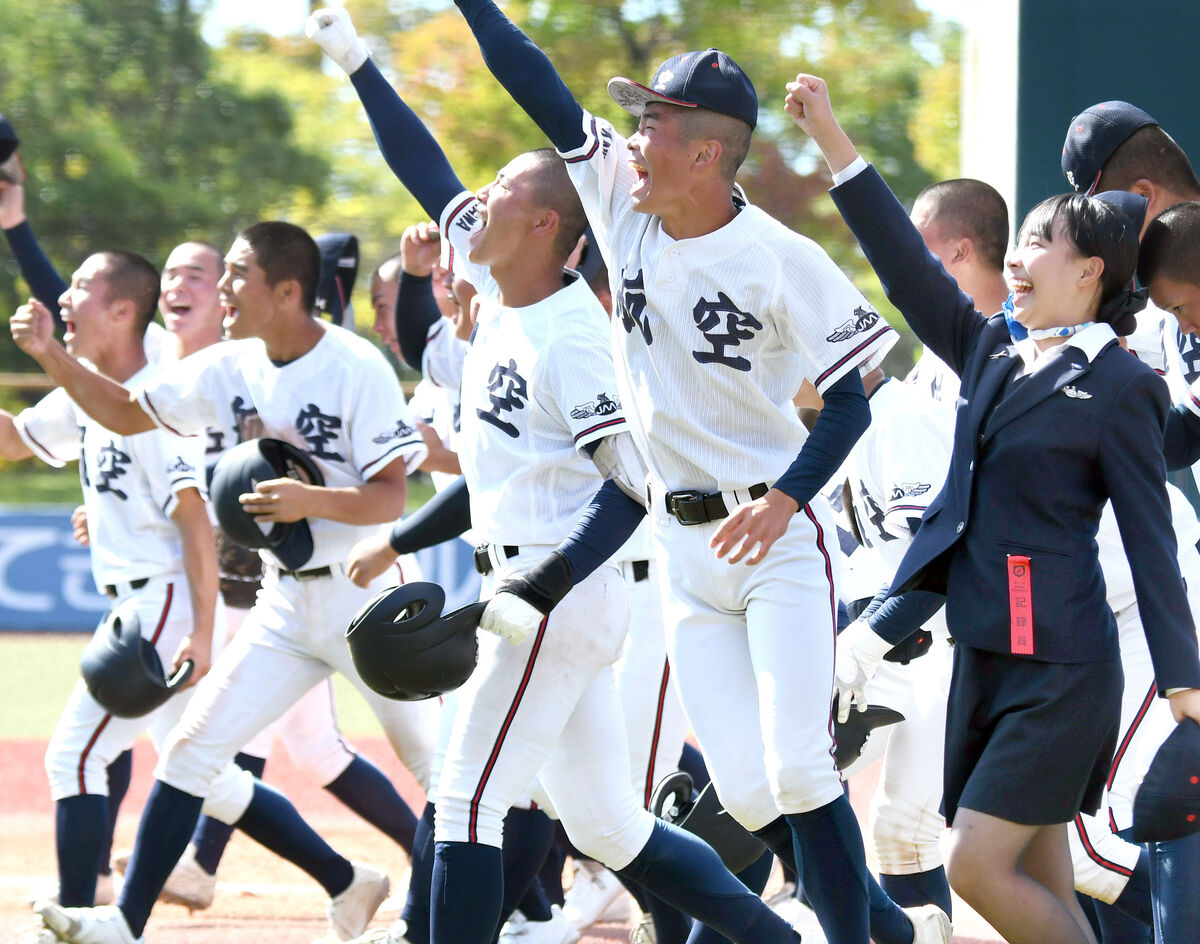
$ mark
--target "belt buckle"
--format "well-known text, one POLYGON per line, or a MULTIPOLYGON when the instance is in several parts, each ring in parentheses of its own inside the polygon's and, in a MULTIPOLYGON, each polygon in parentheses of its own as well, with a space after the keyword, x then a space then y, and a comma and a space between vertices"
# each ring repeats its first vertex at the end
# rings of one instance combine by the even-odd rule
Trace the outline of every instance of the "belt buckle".
POLYGON ((299 582, 309 582, 320 578, 323 575, 315 572, 321 568, 316 568, 303 571, 293 571, 291 575, 293 579, 299 582))
POLYGON ((474 565, 476 571, 480 574, 485 576, 491 573, 494 568, 488 550, 487 543, 476 546, 473 551, 474 565))
POLYGON ((697 490, 680 490, 669 492, 665 495, 667 511, 682 524, 689 525, 705 523, 701 521, 687 520, 679 514, 682 506, 700 502, 702 511, 703 494, 697 490))

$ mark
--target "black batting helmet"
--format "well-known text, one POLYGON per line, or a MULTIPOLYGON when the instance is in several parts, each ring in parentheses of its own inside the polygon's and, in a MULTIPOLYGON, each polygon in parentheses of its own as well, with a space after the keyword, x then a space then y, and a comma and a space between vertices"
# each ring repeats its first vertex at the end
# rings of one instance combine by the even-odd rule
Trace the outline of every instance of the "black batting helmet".
POLYGON ((261 438, 241 443, 227 451, 216 463, 209 488, 211 501, 219 524, 229 538, 247 548, 267 548, 285 570, 297 570, 307 562, 313 553, 313 540, 307 521, 272 524, 266 532, 243 507, 238 499, 240 494, 253 492, 258 482, 285 477, 316 485, 324 485, 323 475, 307 453, 287 442, 275 439, 261 438))
POLYGON ((165 679, 162 663, 152 643, 141 636, 140 623, 133 601, 127 601, 108 613, 87 645, 81 658, 81 673, 89 692, 102 707, 113 715, 123 718, 135 718, 148 714, 166 702, 176 690, 186 683, 192 672, 193 662, 185 661, 171 679, 165 679))
POLYGON ((315 240, 321 253, 321 271, 317 289, 316 306, 319 313, 327 316, 332 323, 354 330, 353 319, 347 319, 347 313, 351 310, 350 302, 359 264, 359 248, 357 238, 353 235, 341 232, 319 235, 315 240))
POLYGON ((0 162, 7 160, 15 151, 19 145, 19 140, 11 123, 7 120, 3 114, 0 114, 0 162))
POLYGON ((470 604, 443 616, 445 593, 440 585, 429 582, 413 582, 381 592, 361 608, 348 627, 346 637, 356 669, 367 686, 384 697, 408 701, 431 698, 456 689, 468 679, 476 665, 478 650, 475 632, 486 603, 480 602, 470 604))

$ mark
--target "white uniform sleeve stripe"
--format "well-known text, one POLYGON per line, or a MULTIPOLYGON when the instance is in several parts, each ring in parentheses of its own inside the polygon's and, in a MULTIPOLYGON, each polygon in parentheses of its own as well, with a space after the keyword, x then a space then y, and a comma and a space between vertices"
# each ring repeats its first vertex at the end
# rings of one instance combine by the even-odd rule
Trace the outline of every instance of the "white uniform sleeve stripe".
POLYGON ((370 470, 384 463, 390 456, 399 451, 425 445, 423 440, 409 440, 398 443, 382 455, 368 463, 361 469, 361 473, 365 478, 370 470))
POLYGON ((595 118, 592 118, 588 135, 590 141, 584 143, 587 150, 581 153, 568 152, 574 155, 569 157, 564 154, 560 153, 566 164, 588 162, 595 154, 600 145, 600 140, 597 131, 595 118))
POLYGON ((188 438, 189 434, 185 434, 176 429, 164 421, 150 399, 148 393, 142 391, 140 398, 150 412, 150 418, 160 427, 175 435, 188 438))
POLYGON ((865 350, 874 345, 895 330, 889 325, 882 328, 849 352, 828 368, 818 377, 814 384, 820 392, 823 384, 849 362, 858 356, 865 350))

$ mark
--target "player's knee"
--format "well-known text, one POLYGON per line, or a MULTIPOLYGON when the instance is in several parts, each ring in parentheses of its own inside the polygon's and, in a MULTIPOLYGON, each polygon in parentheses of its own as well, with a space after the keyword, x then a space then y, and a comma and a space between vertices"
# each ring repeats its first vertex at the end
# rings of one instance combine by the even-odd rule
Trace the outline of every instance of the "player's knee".
POLYGON ((231 761, 231 757, 217 757, 200 749, 195 742, 188 740, 177 727, 165 743, 154 774, 156 779, 194 796, 207 796, 213 783, 221 773, 225 765, 231 761))
POLYGON ((64 744, 51 739, 44 757, 44 764, 52 799, 56 801, 84 793, 107 793, 107 774, 105 766, 98 758, 89 758, 77 749, 71 749, 64 744))
POLYGON ((653 829, 655 817, 647 811, 639 809, 619 823, 602 824, 592 817, 574 815, 564 819, 562 824, 572 844, 583 853, 615 871, 623 868, 631 862, 645 846, 653 829))
POLYGON ((340 739, 319 743, 299 744, 288 741, 284 741, 289 757, 300 772, 309 780, 318 786, 325 787, 343 773, 356 756, 340 739))
POLYGON ((940 837, 944 823, 936 810, 898 798, 872 806, 871 821, 872 836, 880 871, 889 874, 910 874, 935 869, 942 864, 940 837))
POLYGON ((202 813, 228 825, 236 825, 245 813, 252 800, 256 778, 249 772, 230 762, 224 767, 213 781, 204 801, 202 813))
POLYGON ((475 805, 468 798, 438 794, 436 802, 435 825, 435 842, 476 842, 497 847, 502 847, 503 823, 507 810, 483 803, 475 805))

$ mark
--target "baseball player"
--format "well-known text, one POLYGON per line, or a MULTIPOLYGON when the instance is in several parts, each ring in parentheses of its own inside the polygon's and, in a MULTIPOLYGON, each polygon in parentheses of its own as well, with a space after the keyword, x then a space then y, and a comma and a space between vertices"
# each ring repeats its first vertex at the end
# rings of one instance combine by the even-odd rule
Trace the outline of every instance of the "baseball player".
MULTIPOLYGON (((288 223, 259 223, 240 234, 227 256, 221 291, 227 333, 241 343, 217 345, 180 362, 169 376, 130 392, 87 370, 52 340, 49 313, 35 304, 22 309, 11 321, 14 339, 105 423, 132 433, 159 425, 177 432, 202 432, 219 424, 219 406, 240 397, 243 410, 255 410, 266 434, 304 444, 324 476, 325 487, 282 478, 258 483, 256 491, 242 496, 243 507, 263 523, 309 518, 315 550, 303 570, 289 570, 265 556, 265 584, 246 624, 218 660, 218 669, 198 692, 163 754, 118 906, 108 909, 62 909, 47 903, 38 910, 60 938, 82 944, 137 941, 165 879, 185 848, 214 775, 249 738, 335 669, 357 682, 339 627, 368 595, 344 576, 343 558, 365 525, 396 516, 403 507, 408 462, 417 465, 425 453, 390 368, 373 345, 314 318, 312 308, 320 256, 310 236, 288 223)), ((299 817, 283 797, 257 786, 239 825, 257 839, 267 824, 283 834, 289 856, 316 877, 331 896, 330 917, 335 931, 345 939, 360 933, 388 890, 387 876, 336 855, 299 817)), ((363 690, 390 735, 398 728, 396 704, 363 690)))
MULTIPOLYGON (((951 902, 939 845, 945 824, 939 812, 942 791, 941 766, 951 653, 944 618, 939 614, 924 624, 934 640, 930 652, 905 664, 885 661, 867 689, 867 702, 898 709, 906 720, 873 733, 860 758, 844 772, 848 777, 884 756, 886 761, 871 805, 871 824, 882 889, 899 904, 909 906, 933 902, 949 915, 951 902)), ((854 447, 844 468, 855 530, 863 546, 850 557, 865 574, 866 596, 874 597, 880 587, 889 585, 929 503, 941 489, 950 458, 954 422, 948 411, 918 387, 887 378, 879 368, 868 371, 863 380, 871 408, 871 425, 854 447)), ((864 594, 844 593, 849 603, 864 594)))
MULTIPOLYGON (((865 427, 869 416, 856 366, 886 353, 896 335, 819 248, 734 196, 734 176, 747 150, 759 109, 752 82, 726 54, 714 49, 677 56, 662 65, 649 87, 621 77, 610 82, 610 94, 640 122, 629 140, 579 106, 543 54, 488 0, 457 0, 494 74, 564 156, 610 270, 617 314, 612 330, 619 389, 633 436, 649 467, 646 507, 606 485, 581 532, 529 575, 499 592, 482 624, 527 627, 534 624, 649 513, 662 578, 668 653, 684 707, 726 810, 797 868, 830 942, 913 940, 914 922, 883 894, 866 870, 860 834, 829 754, 828 715, 836 613, 835 560, 825 543, 833 525, 825 504, 811 501, 865 427), (790 401, 806 376, 827 401, 811 436, 801 426, 790 401), (795 646, 796 619, 802 620, 805 646, 795 646)), ((947 916, 930 908, 915 916, 918 939, 948 940, 947 916)))
MULTIPOLYGON (((1003 264, 1009 238, 1008 211, 1003 197, 986 182, 967 178, 939 181, 923 189, 914 202, 910 217, 930 251, 939 258, 947 272, 957 281, 963 292, 974 298, 978 311, 990 313, 999 311, 1009 293, 1003 278, 1003 264)), ((958 376, 928 348, 924 349, 904 382, 924 388, 936 401, 953 409, 959 385, 958 376)))
MULTIPOLYGON (((61 387, 15 417, 0 410, 0 445, 7 460, 37 457, 56 467, 78 459, 88 517, 93 573, 98 588, 114 601, 135 606, 144 636, 153 642, 164 666, 177 666, 192 659, 197 679, 208 669, 217 607, 217 570, 203 490, 202 443, 154 431, 135 436, 116 435, 86 416, 61 387)), ((157 750, 179 717, 187 698, 177 696, 145 718, 115 718, 95 701, 80 680, 57 725, 46 754, 46 769, 56 810, 60 902, 66 906, 91 905, 108 822, 105 768, 147 730, 157 750)), ((68 349, 128 386, 147 381, 157 372, 147 361, 142 344, 144 329, 153 314, 158 274, 144 258, 126 252, 105 252, 87 257, 60 298, 68 349)))
MULTIPOLYGON (((595 490, 600 466, 639 492, 644 480, 623 432, 627 421, 614 391, 603 310, 585 282, 575 277, 564 287, 563 265, 587 224, 560 159, 547 149, 520 155, 475 195, 463 189, 436 143, 375 67, 343 9, 313 13, 306 32, 350 75, 388 162, 455 247, 457 258, 484 299, 463 369, 461 462, 471 493, 471 523, 488 543, 480 552, 487 596, 506 578, 518 579, 562 538, 595 490)), ((486 944, 496 932, 502 896, 500 851, 503 816, 536 776, 575 845, 737 941, 792 941, 793 930, 725 870, 711 847, 657 820, 640 806, 631 786, 626 745, 611 668, 625 636, 629 611, 617 568, 605 565, 575 587, 559 611, 523 632, 493 622, 480 641, 479 667, 463 689, 437 791, 431 937, 436 944, 486 944)))

